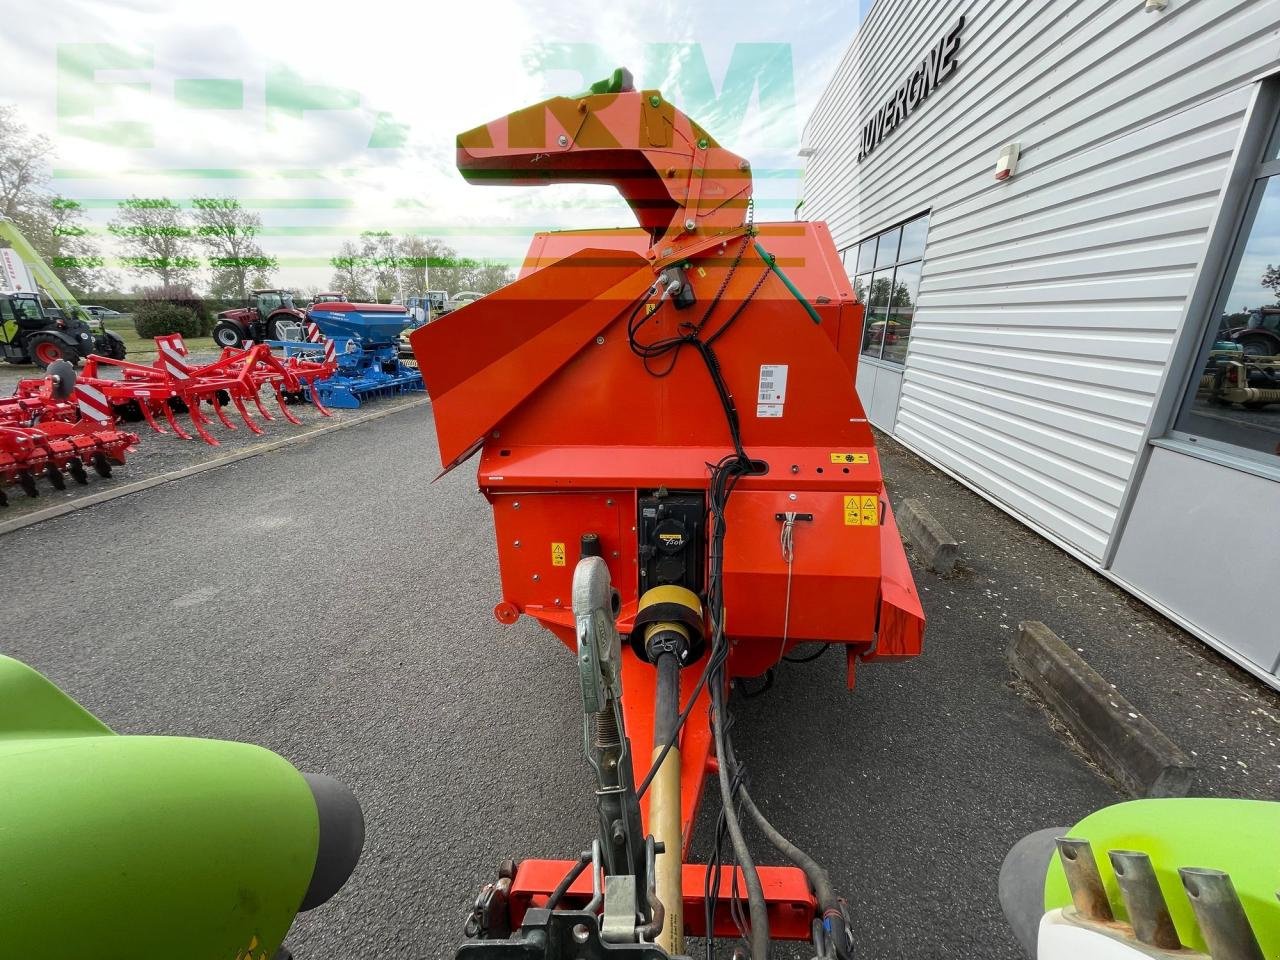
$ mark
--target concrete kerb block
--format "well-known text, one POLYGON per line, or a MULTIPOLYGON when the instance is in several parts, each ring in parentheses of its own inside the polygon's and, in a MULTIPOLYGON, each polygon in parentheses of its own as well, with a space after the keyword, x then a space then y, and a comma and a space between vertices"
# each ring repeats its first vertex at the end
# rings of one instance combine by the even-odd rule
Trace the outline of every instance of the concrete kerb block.
POLYGON ((1134 797, 1175 797, 1188 795, 1194 779, 1195 765, 1186 754, 1102 678, 1077 653, 1041 622, 1022 622, 1008 652, 1011 667, 1057 715, 1098 765, 1134 797))
POLYGON ((958 555, 958 544, 941 524, 918 499, 905 499, 897 515, 900 528, 928 569, 940 574, 949 574, 953 569, 958 555))

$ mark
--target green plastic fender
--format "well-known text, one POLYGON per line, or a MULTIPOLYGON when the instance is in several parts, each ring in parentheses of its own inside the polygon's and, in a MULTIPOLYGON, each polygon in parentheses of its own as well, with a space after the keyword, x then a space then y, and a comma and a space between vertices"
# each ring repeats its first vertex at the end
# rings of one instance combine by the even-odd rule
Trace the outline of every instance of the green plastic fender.
POLYGON ((247 744, 177 737, 118 736, 37 672, 15 660, 0 656, 0 921, 4 956, 67 960, 179 957, 189 960, 269 960, 283 939, 308 887, 316 859, 319 827, 315 801, 305 779, 291 764, 268 750, 247 744))
MULTIPOLYGON (((1108 850, 1136 850, 1148 853, 1182 943, 1200 951, 1207 950, 1178 874, 1179 867, 1214 868, 1229 873, 1265 956, 1280 956, 1280 818, 1280 803, 1234 799, 1182 798, 1129 801, 1093 813, 1071 829, 1068 835, 1089 840, 1114 911, 1118 919, 1128 919, 1108 856, 1108 850)), ((1071 905, 1071 897, 1059 858, 1052 858, 1045 885, 1045 910, 1049 911, 1071 905)))

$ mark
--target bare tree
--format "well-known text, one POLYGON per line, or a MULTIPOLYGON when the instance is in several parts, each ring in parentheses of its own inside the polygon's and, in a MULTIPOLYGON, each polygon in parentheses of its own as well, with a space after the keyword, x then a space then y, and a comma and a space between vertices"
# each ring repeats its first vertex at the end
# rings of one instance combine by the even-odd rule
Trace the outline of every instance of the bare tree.
POLYGON ((13 107, 0 104, 0 214, 12 220, 42 258, 73 292, 81 293, 111 285, 113 278, 102 269, 104 262, 85 222, 84 210, 79 203, 49 192, 49 174, 52 146, 47 137, 33 133, 22 123, 13 107))
POLYGON ((278 261, 264 252, 256 239, 262 228, 261 218, 243 208, 239 201, 232 198, 194 198, 192 202, 195 222, 195 239, 206 249, 212 274, 211 292, 214 297, 247 300, 251 287, 259 288, 270 285, 270 274, 278 268, 278 261))
POLYGON ((400 275, 401 245, 389 231, 366 231, 361 233, 361 254, 371 272, 373 297, 379 301, 388 301, 394 298, 403 298, 404 294, 400 275))
POLYGON ((1280 269, 1273 265, 1268 264, 1262 275, 1260 281, 1262 286, 1270 289, 1276 297, 1277 304, 1280 304, 1280 269))
POLYGON ((350 300, 367 300, 371 298, 371 271, 360 249, 352 241, 348 240, 341 244, 337 254, 329 260, 334 270, 330 282, 332 289, 341 293, 350 300))
POLYGON ((103 269, 104 263, 85 223, 84 210, 78 202, 57 195, 39 199, 34 207, 19 211, 15 219, 23 234, 50 267, 74 293, 80 294, 113 286, 115 281, 111 273, 103 269))
POLYGON ((193 231, 179 207, 167 198, 146 199, 134 197, 118 203, 119 214, 107 227, 120 241, 127 252, 121 259, 123 263, 139 276, 156 279, 162 287, 190 283, 200 262, 193 254, 193 231))
POLYGON ((17 115, 15 108, 10 105, 0 105, 0 214, 16 220, 21 212, 31 210, 45 194, 49 178, 47 167, 53 147, 47 137, 30 132, 17 115))

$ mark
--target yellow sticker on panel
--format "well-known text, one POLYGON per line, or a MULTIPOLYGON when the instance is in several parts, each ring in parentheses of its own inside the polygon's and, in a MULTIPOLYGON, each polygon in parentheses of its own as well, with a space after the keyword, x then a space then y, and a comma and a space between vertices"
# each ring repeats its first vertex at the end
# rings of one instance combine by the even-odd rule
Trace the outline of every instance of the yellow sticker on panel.
POLYGON ((860 498, 861 502, 861 507, 860 512, 862 525, 874 526, 878 525, 879 519, 879 504, 878 497, 873 495, 865 495, 860 498))
POLYGON ((860 500, 859 496, 847 496, 843 497, 844 507, 844 525, 861 525, 860 500))
POLYGON ((865 453, 839 452, 831 452, 830 459, 832 464, 869 464, 869 455, 865 453))
POLYGON ((844 525, 871 526, 877 526, 879 522, 879 498, 874 495, 847 495, 843 497, 844 511, 844 525))
POLYGON ((566 566, 566 552, 565 543, 561 542, 552 542, 551 547, 552 564, 555 566, 566 566))

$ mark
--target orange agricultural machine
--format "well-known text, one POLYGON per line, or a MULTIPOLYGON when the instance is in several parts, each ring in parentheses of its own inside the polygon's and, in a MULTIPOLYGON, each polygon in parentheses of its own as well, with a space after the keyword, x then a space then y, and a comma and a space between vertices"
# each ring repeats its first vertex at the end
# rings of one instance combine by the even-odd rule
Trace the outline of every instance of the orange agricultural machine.
POLYGON ((575 652, 580 669, 586 751, 597 780, 599 837, 577 860, 510 863, 477 900, 459 956, 482 960, 628 953, 655 959, 683 953, 683 936, 744 936, 753 960, 762 960, 771 938, 812 940, 818 957, 849 957, 848 918, 819 865, 778 833, 750 799, 728 726, 731 682, 770 673, 801 643, 843 649, 849 686, 859 662, 908 658, 921 653, 923 615, 883 484, 873 437, 853 386, 863 318, 825 224, 751 222, 751 168, 653 90, 636 91, 623 70, 584 95, 549 100, 459 135, 456 163, 468 181, 487 184, 606 183, 616 186, 639 220, 640 229, 538 235, 519 280, 410 336, 433 403, 442 464, 448 471, 479 451, 478 485, 493 506, 503 590, 495 617, 508 625, 524 613, 542 623, 575 652), (718 780, 722 807, 711 864, 684 863, 706 776, 718 780), (739 819, 748 815, 792 866, 756 867, 739 819))

